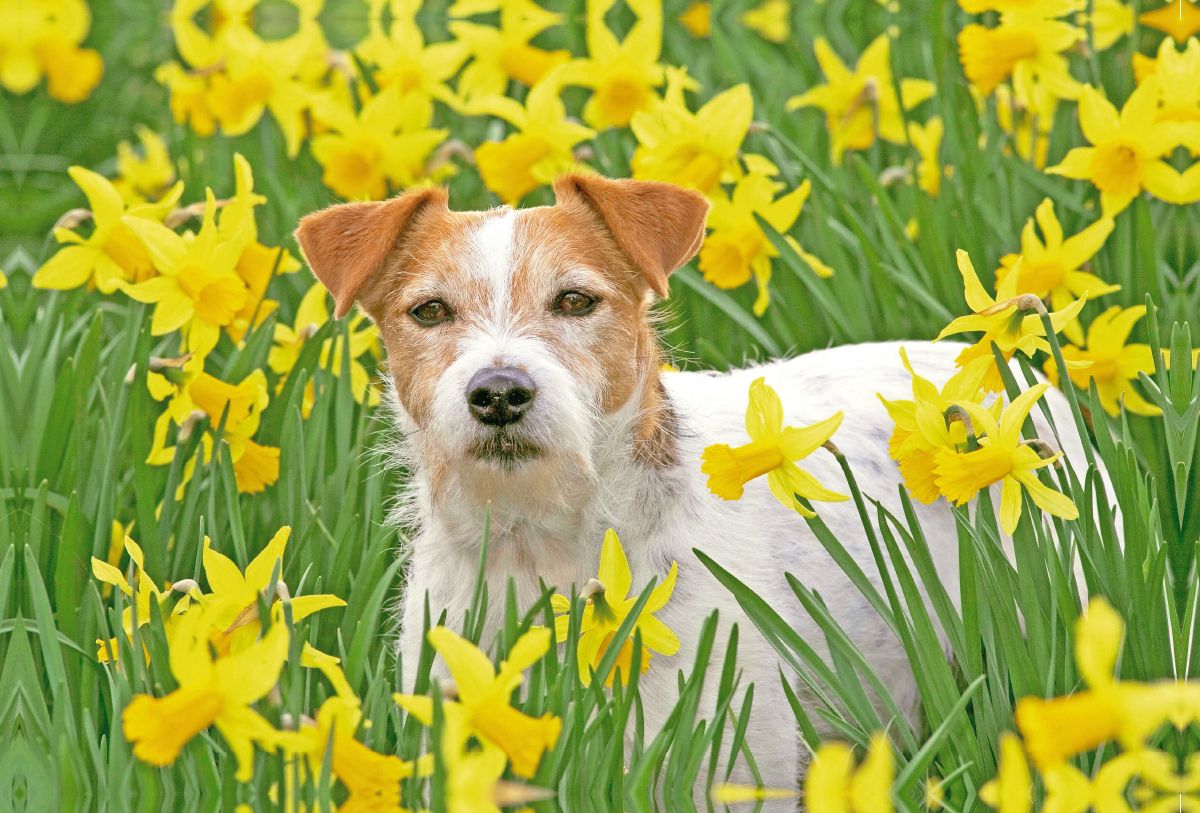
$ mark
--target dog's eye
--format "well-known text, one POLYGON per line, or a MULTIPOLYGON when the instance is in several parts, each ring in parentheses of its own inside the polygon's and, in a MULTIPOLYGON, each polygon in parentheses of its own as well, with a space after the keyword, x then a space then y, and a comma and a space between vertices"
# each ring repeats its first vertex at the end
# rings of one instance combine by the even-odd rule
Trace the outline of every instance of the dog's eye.
POLYGON ((449 320, 451 316, 451 312, 448 306, 441 300, 435 299, 422 303, 411 310, 410 314, 417 323, 427 328, 449 320))
POLYGON ((554 308, 558 312, 575 316, 581 316, 593 312, 598 300, 593 297, 578 291, 567 291, 560 294, 555 303, 554 308))

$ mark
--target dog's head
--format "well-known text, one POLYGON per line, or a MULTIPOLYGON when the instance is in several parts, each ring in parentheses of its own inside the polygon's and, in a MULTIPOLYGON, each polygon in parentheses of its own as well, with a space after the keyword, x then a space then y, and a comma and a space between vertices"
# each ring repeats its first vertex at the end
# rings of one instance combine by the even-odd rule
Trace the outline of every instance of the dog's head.
POLYGON ((445 189, 420 187, 384 202, 340 204, 305 217, 295 235, 312 269, 336 300, 336 315, 343 316, 356 300, 380 329, 405 427, 420 459, 438 477, 450 472, 493 481, 556 479, 565 465, 590 470, 600 434, 612 426, 614 417, 633 410, 634 435, 652 446, 663 399, 657 377, 659 353, 648 311, 655 296, 667 296, 669 274, 687 262, 701 246, 708 203, 700 194, 668 184, 573 174, 555 181, 555 206, 467 213, 449 211, 445 189))

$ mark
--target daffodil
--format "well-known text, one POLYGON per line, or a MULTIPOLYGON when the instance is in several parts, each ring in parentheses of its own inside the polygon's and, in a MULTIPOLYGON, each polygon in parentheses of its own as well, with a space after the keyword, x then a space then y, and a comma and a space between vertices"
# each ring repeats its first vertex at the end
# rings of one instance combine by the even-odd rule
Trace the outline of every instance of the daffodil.
MULTIPOLYGON (((753 215, 757 214, 783 235, 795 224, 811 190, 811 182, 807 179, 794 190, 775 200, 774 195, 783 185, 760 171, 748 173, 738 180, 730 197, 715 199, 708 215, 707 226, 710 232, 700 251, 698 265, 706 280, 723 289, 737 288, 753 279, 757 281, 758 295, 753 307, 756 315, 761 316, 769 304, 769 283, 772 271, 772 259, 779 256, 779 252, 763 231, 753 215)), ((789 235, 786 240, 818 276, 829 277, 834 272, 825 264, 803 248, 789 235)))
POLYGON ((1156 121, 1161 82, 1157 76, 1148 76, 1133 92, 1120 112, 1095 89, 1087 85, 1079 96, 1079 117, 1083 133, 1092 146, 1072 148, 1060 164, 1045 171, 1071 178, 1088 180, 1101 191, 1102 211, 1110 217, 1121 211, 1143 190, 1167 202, 1186 203, 1200 196, 1200 180, 1188 182, 1162 158, 1177 142, 1177 130, 1169 123, 1156 121))
POLYGON ((1084 38, 1084 32, 1070 23, 1055 19, 1081 7, 1077 0, 1041 0, 1024 8, 1009 8, 1002 11, 999 26, 991 28, 975 23, 968 24, 959 32, 958 41, 960 60, 967 78, 984 96, 988 95, 1002 82, 1012 76, 1014 82, 1035 81, 1049 84, 1059 98, 1076 98, 1081 86, 1070 76, 1067 60, 1062 54, 1084 38))
POLYGON ((446 712, 439 746, 445 770, 445 792, 447 813, 501 813, 501 809, 529 802, 550 799, 555 793, 542 788, 501 780, 507 763, 505 752, 486 740, 479 741, 478 747, 468 747, 474 732, 467 715, 460 713, 460 707, 450 704, 443 707, 446 712))
MULTIPOLYGON (((629 595, 634 581, 623 548, 615 530, 608 529, 602 547, 597 578, 589 582, 584 591, 587 602, 582 615, 577 653, 579 675, 585 685, 590 684, 592 672, 598 668, 612 644, 616 633, 636 605, 639 594, 629 595)), ((640 631, 643 645, 640 655, 640 672, 647 672, 654 652, 670 656, 678 651, 679 641, 676 635, 653 614, 664 607, 672 595, 677 579, 677 563, 673 562, 665 580, 654 588, 617 655, 613 668, 606 677, 605 685, 611 687, 614 677, 619 677, 622 684, 628 683, 632 672, 634 632, 640 631)), ((566 596, 555 594, 552 598, 552 608, 559 614, 555 621, 556 638, 561 644, 569 635, 571 602, 566 596)))
POLYGON ((32 281, 33 287, 63 290, 75 288, 85 284, 94 284, 102 293, 112 293, 123 282, 145 282, 155 275, 152 257, 130 224, 134 222, 162 226, 158 223, 175 204, 184 190, 180 182, 159 203, 127 209, 118 189, 101 175, 81 167, 71 167, 67 172, 85 194, 90 208, 86 213, 95 223, 90 237, 84 238, 68 228, 58 227, 53 231, 58 242, 69 244, 56 253, 35 274, 32 281))
MULTIPOLYGON (((1146 741, 1166 721, 1181 731, 1200 719, 1200 685, 1193 681, 1167 680, 1151 683, 1120 681, 1115 678, 1115 668, 1122 644, 1125 626, 1119 614, 1102 598, 1096 596, 1076 623, 1074 652, 1077 668, 1089 688, 1070 695, 1045 700, 1034 696, 1021 698, 1016 705, 1015 717, 1030 756, 1044 775, 1048 775, 1076 754, 1091 750, 1115 739, 1127 753, 1150 754, 1144 750, 1146 741)), ((1169 768, 1157 765, 1152 758, 1140 762, 1139 770, 1158 776, 1163 788, 1181 792, 1169 768)))
POLYGON ((785 427, 782 403, 777 393, 760 377, 751 383, 746 417, 746 430, 752 442, 735 448, 721 443, 705 447, 701 471, 709 476, 708 487, 710 491, 725 500, 741 499, 746 482, 766 474, 771 492, 781 504, 807 517, 816 516, 796 499, 796 495, 812 500, 831 501, 846 501, 849 496, 829 490, 812 475, 797 466, 796 462, 807 457, 828 441, 840 426, 844 414, 840 412, 822 421, 803 428, 785 427))
POLYGON ((706 38, 711 36, 712 26, 711 22, 712 4, 706 0, 693 0, 678 20, 693 38, 706 38))
POLYGON ((458 95, 467 100, 476 96, 505 95, 508 81, 513 79, 529 87, 536 85, 546 74, 571 60, 571 53, 564 49, 549 51, 531 45, 530 40, 545 30, 564 22, 561 14, 548 11, 531 0, 457 0, 447 12, 452 19, 447 27, 451 35, 469 47, 472 61, 463 69, 457 83, 458 95), (499 27, 487 26, 460 18, 492 13, 499 10, 499 27))
MULTIPOLYGON (((1064 362, 1090 362, 1090 366, 1069 368, 1068 375, 1075 384, 1086 390, 1093 380, 1096 384, 1098 396, 1105 411, 1114 416, 1119 415, 1122 408, 1133 414, 1154 416, 1161 414, 1160 408, 1145 400, 1132 385, 1141 371, 1152 375, 1155 366, 1150 347, 1144 344, 1126 344, 1128 337, 1134 326, 1146 313, 1145 305, 1124 309, 1114 305, 1094 319, 1088 329, 1086 346, 1082 347, 1066 346, 1062 348, 1064 362)), ((1058 371, 1051 358, 1045 368, 1048 377, 1055 385, 1059 385, 1058 371)))
POLYGON ((103 60, 96 50, 79 47, 88 34, 92 18, 87 3, 82 0, 3 0, 0 4, 0 18, 6 22, 0 29, 0 85, 13 94, 22 95, 32 90, 45 76, 48 81, 48 93, 52 98, 68 104, 81 102, 88 97, 103 75, 103 60))
MULTIPOLYGON (((523 671, 541 659, 552 643, 551 632, 545 628, 533 628, 515 642, 498 672, 480 649, 443 626, 429 630, 428 639, 451 672, 458 697, 458 702, 443 704, 447 719, 459 716, 480 740, 506 753, 511 761, 514 773, 526 777, 533 776, 544 751, 554 747, 561 729, 561 719, 547 713, 536 720, 510 706, 510 697, 523 681, 523 671)), ((433 700, 427 696, 396 694, 394 698, 398 704, 427 725, 432 724, 433 700)))
POLYGON ((984 785, 979 792, 980 799, 1000 813, 1030 813, 1032 806, 1032 780, 1027 762, 1018 737, 1010 731, 1001 732, 1000 743, 1000 752, 997 777, 984 785))
MULTIPOLYGON (((1031 294, 1042 299, 1048 298, 1052 309, 1058 311, 1066 309, 1080 296, 1090 299, 1119 291, 1121 286, 1108 283, 1080 268, 1100 250, 1115 225, 1111 218, 1103 217, 1077 234, 1064 240, 1062 228, 1054 212, 1053 201, 1047 197, 1036 209, 1034 218, 1028 219, 1022 232, 1021 253, 1005 255, 1000 259, 1001 266, 996 272, 997 289, 1002 286, 1006 277, 1019 267, 1015 290, 1016 295, 1031 294), (1035 218, 1045 242, 1039 239, 1034 228, 1035 218)), ((1072 342, 1082 342, 1082 329, 1077 319, 1064 326, 1063 332, 1072 342)))
POLYGON ((831 154, 834 164, 840 164, 845 150, 865 150, 874 143, 876 136, 896 144, 906 144, 906 131, 902 111, 911 109, 934 94, 935 86, 927 80, 904 78, 899 80, 900 93, 897 97, 890 63, 890 38, 885 34, 879 36, 865 49, 853 71, 840 59, 824 37, 816 37, 814 50, 827 82, 787 101, 788 110, 814 106, 824 111, 831 142, 831 154))
MULTIPOLYGON (((269 606, 278 607, 278 596, 261 596, 270 584, 276 565, 280 567, 279 581, 282 581, 282 560, 291 529, 284 525, 248 565, 243 573, 232 560, 212 548, 210 541, 206 536, 202 555, 204 570, 211 592, 201 599, 209 620, 208 640, 219 655, 236 654, 250 647, 258 637, 262 626, 258 613, 258 598, 263 597, 269 606)), ((297 621, 323 609, 345 606, 345 601, 333 595, 315 594, 290 598, 293 619, 297 621)))
POLYGON ((1118 0, 1093 0, 1090 21, 1092 26, 1094 47, 1099 51, 1106 50, 1114 45, 1123 37, 1132 33, 1134 26, 1134 12, 1132 6, 1118 0))
POLYGON ((330 749, 331 772, 348 789, 349 797, 341 810, 399 810, 401 781, 416 774, 426 776, 432 772, 433 757, 430 753, 415 762, 404 761, 394 755, 379 754, 357 740, 354 735, 362 720, 361 703, 350 687, 339 665, 339 659, 319 651, 306 643, 301 658, 302 666, 320 668, 336 689, 336 694, 323 702, 313 720, 305 718, 296 733, 281 732, 278 738, 279 745, 288 754, 304 758, 314 776, 320 774, 326 750, 330 749))
MULTIPOLYGON (((914 371, 902 347, 900 353, 905 368, 912 377, 913 400, 888 400, 877 394, 895 425, 889 441, 889 454, 897 463, 906 487, 914 498, 926 505, 933 504, 941 494, 936 483, 936 452, 945 447, 957 451, 968 451, 965 423, 958 420, 950 420, 948 415, 956 402, 967 400, 982 404, 988 394, 981 385, 991 366, 988 358, 978 358, 970 361, 951 377, 941 389, 914 371)), ((989 408, 998 416, 1003 402, 997 398, 989 408)))
POLYGON ((436 99, 450 105, 458 104, 453 91, 445 83, 456 74, 472 53, 466 42, 456 41, 427 44, 415 17, 422 4, 413 0, 394 0, 389 4, 392 20, 387 32, 383 32, 382 2, 371 3, 370 33, 355 47, 355 51, 363 61, 376 67, 374 78, 380 89, 394 88, 392 99, 401 98, 413 93, 429 101, 436 99))
POLYGON ((909 123, 908 128, 909 137, 920 158, 920 162, 917 168, 917 182, 921 189, 931 196, 936 197, 940 192, 943 170, 939 160, 940 145, 944 132, 944 124, 941 116, 933 116, 923 125, 913 122, 909 123))
POLYGON ((219 421, 228 409, 227 423, 234 426, 245 420, 262 398, 254 378, 248 378, 238 385, 232 385, 204 372, 204 356, 193 354, 179 359, 157 360, 147 374, 147 385, 153 399, 168 402, 167 408, 159 418, 160 428, 156 427, 156 442, 147 462, 157 465, 169 463, 175 451, 162 445, 166 435, 166 423, 173 422, 180 427, 197 411, 203 412, 212 422, 219 421))
POLYGON ((965 401, 958 403, 970 416, 979 445, 979 449, 963 452, 942 448, 936 452, 936 486, 949 501, 961 505, 972 499, 982 488, 1001 483, 1000 523, 1004 532, 1011 535, 1017 527, 1022 511, 1022 486, 1038 507, 1055 516, 1070 520, 1078 518, 1078 509, 1069 497, 1043 484, 1034 472, 1055 462, 1062 453, 1043 458, 1032 444, 1022 442, 1021 433, 1025 419, 1036 402, 1051 385, 1043 383, 1029 388, 1004 409, 998 422, 989 410, 976 403, 965 401))
POLYGON ((791 26, 790 22, 791 8, 789 0, 763 0, 760 4, 741 13, 737 18, 740 24, 771 42, 781 44, 787 42, 791 36, 791 26))
POLYGON ((804 782, 805 806, 812 813, 891 813, 895 807, 890 794, 895 775, 894 757, 886 734, 878 732, 872 735, 865 758, 856 770, 852 748, 842 743, 834 742, 823 744, 814 755, 804 782))
POLYGON ((549 73, 529 91, 524 106, 515 100, 504 96, 477 97, 465 108, 468 113, 476 115, 494 115, 507 121, 519 130, 500 142, 485 142, 475 149, 475 157, 481 176, 487 188, 499 196, 503 203, 515 204, 530 192, 576 167, 576 160, 572 151, 575 145, 594 136, 594 130, 566 119, 566 109, 560 98, 563 74, 568 66, 562 66, 549 73))
POLYGON ((249 781, 253 774, 254 744, 268 751, 274 751, 275 729, 250 706, 274 687, 288 652, 289 635, 286 624, 275 623, 266 635, 238 654, 212 661, 206 629, 210 620, 206 612, 186 614, 170 640, 170 670, 180 687, 160 699, 143 693, 135 695, 122 714, 123 732, 138 759, 153 765, 170 766, 188 741, 213 724, 220 731, 236 758, 238 766, 235 776, 241 782, 249 781))
POLYGON ((588 57, 568 64, 562 76, 565 84, 579 85, 591 88, 593 92, 583 111, 583 120, 596 130, 627 126, 635 113, 648 108, 654 98, 653 88, 662 84, 664 77, 663 67, 658 62, 662 41, 662 6, 660 0, 627 0, 627 6, 636 14, 637 20, 623 41, 619 41, 607 25, 605 16, 617 0, 587 0, 587 37, 588 57))
POLYGON ((164 140, 157 133, 142 125, 136 125, 135 131, 142 146, 142 156, 137 155, 129 141, 121 141, 118 145, 117 170, 118 176, 113 183, 127 205, 132 207, 156 200, 166 193, 177 178, 164 140))
POLYGON ((748 84, 737 85, 716 95, 693 114, 688 108, 683 96, 685 89, 695 89, 696 84, 683 69, 667 68, 667 86, 662 101, 649 110, 636 113, 630 121, 631 129, 639 143, 630 163, 634 179, 659 180, 694 189, 713 199, 721 196, 721 182, 734 180, 739 174, 738 155, 753 117, 753 101, 748 84))
POLYGON ((167 88, 170 94, 168 103, 176 124, 187 124, 193 132, 202 137, 210 136, 215 132, 216 120, 208 104, 209 79, 207 75, 198 75, 190 73, 177 62, 165 62, 157 68, 154 75, 155 80, 167 88))
MULTIPOLYGON (((177 48, 188 64, 207 76, 203 98, 206 111, 230 136, 249 132, 269 109, 284 135, 288 156, 295 156, 307 130, 304 113, 308 106, 313 84, 327 69, 329 49, 316 18, 320 5, 309 2, 291 2, 298 12, 295 31, 279 40, 264 40, 254 31, 253 16, 259 0, 215 0, 211 3, 193 1, 173 4, 170 19, 177 48), (203 31, 196 24, 197 11, 204 6, 209 6, 212 31, 203 31)), ((179 81, 181 75, 173 72, 162 79, 179 81)))
MULTIPOLYGON (((145 573, 143 552, 134 540, 125 534, 122 544, 135 567, 134 578, 136 589, 129 584, 120 570, 111 563, 92 557, 92 574, 107 587, 116 587, 125 595, 134 599, 138 628, 150 623, 150 604, 152 600, 162 608, 164 626, 169 640, 180 619, 191 608, 191 599, 200 599, 200 594, 193 581, 181 581, 176 591, 183 594, 178 601, 166 603, 164 593, 171 593, 171 584, 160 591, 149 576, 145 573)), ((106 640, 97 639, 97 660, 107 663, 118 656, 119 650, 117 638, 106 640)), ((134 606, 126 606, 122 614, 122 625, 127 639, 133 635, 134 606)))
MULTIPOLYGON (((285 377, 295 365, 306 341, 331 318, 327 306, 327 291, 322 284, 316 281, 299 303, 293 325, 275 324, 274 344, 268 353, 268 364, 273 371, 285 377)), ((360 359, 369 354, 377 357, 381 354, 378 332, 364 314, 359 313, 349 321, 349 362, 351 388, 357 403, 376 406, 380 400, 379 390, 370 386, 370 376, 360 359)), ((340 376, 342 368, 343 341, 340 335, 324 340, 318 362, 322 368, 331 370, 335 376, 340 376)), ((302 408, 302 417, 309 418, 315 398, 313 380, 307 382, 302 408)))
MULTIPOLYGON (((965 331, 982 331, 984 335, 980 340, 960 353, 956 361, 960 367, 975 358, 992 356, 992 342, 997 345, 1006 361, 1019 351, 1030 357, 1038 350, 1050 352, 1050 347, 1044 336, 1044 327, 1038 314, 1025 314, 1025 310, 1038 304, 1037 298, 1030 296, 1032 303, 1017 294, 1017 286, 1022 274, 1018 265, 1000 281, 995 300, 984 289, 966 252, 960 249, 957 253, 957 264, 964 281, 964 293, 967 304, 974 312, 970 315, 956 318, 938 335, 937 340, 965 331)), ((1086 301, 1085 294, 1064 309, 1050 314, 1051 324, 1057 333, 1076 318, 1086 301)), ((994 365, 984 380, 984 386, 991 392, 1003 391, 1003 381, 994 365)))
MULTIPOLYGON (((998 85, 995 90, 997 120, 1002 130, 1010 136, 1004 148, 1006 154, 1014 153, 1038 169, 1044 169, 1047 162, 1050 134, 1052 130, 1059 99, 1056 95, 1043 85, 1034 83, 1019 94, 1006 84, 998 85)), ((972 92, 982 104, 983 96, 971 85, 972 92)))
POLYGON ((1139 15, 1138 22, 1167 34, 1179 44, 1183 44, 1196 33, 1200 32, 1200 8, 1190 0, 1173 0, 1151 11, 1146 11, 1139 15))
POLYGON ((210 188, 201 230, 189 241, 159 223, 127 215, 121 221, 139 238, 159 273, 158 277, 133 285, 124 284, 120 286, 134 300, 156 304, 151 325, 151 333, 157 336, 184 328, 184 348, 201 356, 206 355, 217 343, 221 327, 230 324, 244 305, 247 295, 246 285, 235 269, 245 244, 244 234, 237 232, 227 235, 219 234, 215 222, 216 201, 210 188))
POLYGON ((405 188, 421 181, 425 176, 426 162, 430 154, 448 135, 448 130, 429 128, 433 113, 430 99, 415 93, 403 94, 396 84, 367 101, 358 115, 344 103, 321 103, 314 108, 314 115, 332 130, 312 138, 312 154, 324 169, 322 180, 332 190, 343 197, 355 200, 383 200, 391 189, 405 188))
POLYGON ((1149 75, 1159 76, 1160 105, 1155 118, 1156 123, 1173 123, 1175 134, 1174 140, 1188 145, 1194 156, 1200 153, 1200 103, 1200 39, 1190 38, 1184 51, 1177 51, 1171 39, 1164 39, 1159 48, 1156 59, 1146 59, 1148 66, 1138 73, 1137 78, 1140 84, 1149 75))
POLYGON ((278 304, 265 298, 266 290, 273 274, 293 273, 302 266, 284 247, 266 247, 259 242, 254 208, 266 202, 266 198, 255 193, 252 169, 249 163, 241 154, 234 154, 236 193, 221 211, 218 218, 218 232, 245 243, 234 270, 246 285, 247 295, 244 304, 225 329, 234 341, 240 342, 249 328, 256 327, 278 304))

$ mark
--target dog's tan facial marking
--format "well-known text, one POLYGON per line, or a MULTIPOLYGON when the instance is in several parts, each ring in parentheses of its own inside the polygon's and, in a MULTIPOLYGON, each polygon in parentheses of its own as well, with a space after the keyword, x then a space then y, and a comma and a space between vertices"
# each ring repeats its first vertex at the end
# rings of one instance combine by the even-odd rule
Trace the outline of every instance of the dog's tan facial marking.
POLYGON ((488 284, 470 274, 462 249, 472 232, 487 220, 503 214, 499 211, 479 213, 432 211, 420 216, 393 249, 380 271, 362 293, 362 306, 376 321, 388 352, 390 372, 400 401, 418 427, 427 423, 439 378, 458 356, 457 346, 473 318, 486 309, 489 298, 488 284), (435 300, 446 304, 451 317, 441 325, 423 326, 411 313, 422 305, 435 300))
POLYGON ((609 415, 627 404, 637 385, 657 369, 658 347, 647 318, 650 302, 645 284, 639 284, 639 274, 605 228, 590 211, 577 205, 559 205, 520 213, 515 227, 512 287, 513 316, 546 344, 563 365, 578 372, 600 396, 598 406, 601 412, 609 415), (597 301, 591 312, 577 316, 554 308, 561 295, 574 291, 597 301))

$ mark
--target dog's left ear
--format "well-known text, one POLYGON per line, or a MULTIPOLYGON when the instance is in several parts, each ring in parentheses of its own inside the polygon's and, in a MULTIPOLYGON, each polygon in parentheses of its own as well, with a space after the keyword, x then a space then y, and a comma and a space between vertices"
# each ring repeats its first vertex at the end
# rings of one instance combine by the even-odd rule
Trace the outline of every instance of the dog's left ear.
POLYGON ((642 273, 649 287, 660 297, 669 296, 668 276, 689 261, 698 251, 703 241, 709 202, 698 192, 665 182, 605 178, 599 175, 573 173, 558 177, 553 184, 557 204, 584 203, 603 221, 618 245, 642 273))

